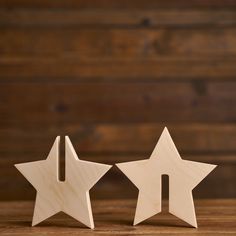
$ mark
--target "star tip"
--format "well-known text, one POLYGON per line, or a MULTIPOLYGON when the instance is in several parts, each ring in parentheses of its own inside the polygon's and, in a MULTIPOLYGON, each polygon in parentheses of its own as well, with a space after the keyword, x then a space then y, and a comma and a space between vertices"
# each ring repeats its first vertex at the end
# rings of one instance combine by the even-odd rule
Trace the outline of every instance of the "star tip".
POLYGON ((213 164, 213 169, 215 169, 218 165, 213 164))
POLYGON ((14 167, 19 170, 19 166, 22 164, 18 163, 20 164, 14 164, 14 167))
POLYGON ((122 172, 125 173, 125 171, 127 168, 127 162, 123 162, 121 163, 117 163, 115 164, 118 169, 122 172))
POLYGON ((187 222, 194 228, 198 228, 198 226, 196 218, 191 222, 187 222))
POLYGON ((31 226, 33 227, 39 224, 43 221, 41 218, 41 220, 35 216, 35 210, 34 213, 32 220, 31 226))
POLYGON ((32 221, 31 226, 32 227, 36 226, 38 224, 36 222, 32 221))
POLYGON ((210 164, 210 172, 214 170, 218 165, 212 164, 210 164))
POLYGON ((141 222, 134 220, 133 225, 134 226, 135 226, 141 222))
POLYGON ((163 130, 163 132, 168 133, 169 135, 169 131, 166 125, 163 130))
POLYGON ((122 163, 116 163, 115 166, 120 169, 121 169, 122 163))
POLYGON ((70 139, 68 135, 66 135, 65 138, 65 142, 70 143, 71 143, 70 139))
POLYGON ((198 227, 197 223, 196 223, 193 225, 192 226, 197 229, 198 227))
POLYGON ((60 141, 60 136, 59 135, 57 136, 56 137, 54 144, 56 143, 58 146, 60 141))
POLYGON ((112 168, 114 166, 112 165, 107 165, 108 170, 112 168))
POLYGON ((134 217, 133 226, 135 226, 139 224, 143 221, 145 220, 140 218, 139 218, 136 216, 134 217))
POLYGON ((95 228, 94 222, 90 222, 89 224, 86 224, 88 228, 92 229, 93 231, 95 228))
POLYGON ((106 172, 105 173, 109 171, 112 167, 112 165, 105 164, 101 164, 104 165, 105 170, 106 172))

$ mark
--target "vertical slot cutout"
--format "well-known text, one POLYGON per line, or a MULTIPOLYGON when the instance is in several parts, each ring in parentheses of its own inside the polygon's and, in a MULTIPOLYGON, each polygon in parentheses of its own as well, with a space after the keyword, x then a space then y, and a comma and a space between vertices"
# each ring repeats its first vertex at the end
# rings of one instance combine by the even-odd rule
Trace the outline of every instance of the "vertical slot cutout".
POLYGON ((64 182, 65 180, 65 136, 63 136, 63 139, 62 137, 60 142, 59 149, 59 159, 58 163, 59 173, 58 179, 59 177, 59 181, 64 182))
POLYGON ((161 176, 161 182, 162 190, 161 188, 162 194, 162 199, 161 204, 162 204, 161 206, 162 212, 168 212, 169 210, 169 176, 165 174, 161 176))

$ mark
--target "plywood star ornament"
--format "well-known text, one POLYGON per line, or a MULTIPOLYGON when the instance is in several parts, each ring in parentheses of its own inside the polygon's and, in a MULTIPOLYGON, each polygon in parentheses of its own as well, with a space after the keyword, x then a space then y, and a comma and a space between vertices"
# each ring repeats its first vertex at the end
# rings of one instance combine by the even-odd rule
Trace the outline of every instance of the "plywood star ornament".
POLYGON ((169 133, 166 127, 165 128, 150 158, 146 160, 136 161, 117 164, 118 168, 128 177, 139 190, 139 192, 136 210, 134 224, 135 225, 156 214, 161 212, 161 183, 162 175, 169 175, 169 212, 195 227, 197 227, 197 224, 192 194, 192 190, 217 166, 203 163, 184 160, 181 158, 169 133))
POLYGON ((89 227, 94 229, 94 225, 90 200, 89 191, 93 186, 112 166, 79 160, 70 140, 68 136, 65 137, 65 181, 59 181, 59 146, 60 138, 58 135, 46 160, 24 163, 15 165, 16 167, 34 187, 37 191, 34 213, 32 224, 32 226, 38 224, 53 215, 61 211, 64 212, 89 227))

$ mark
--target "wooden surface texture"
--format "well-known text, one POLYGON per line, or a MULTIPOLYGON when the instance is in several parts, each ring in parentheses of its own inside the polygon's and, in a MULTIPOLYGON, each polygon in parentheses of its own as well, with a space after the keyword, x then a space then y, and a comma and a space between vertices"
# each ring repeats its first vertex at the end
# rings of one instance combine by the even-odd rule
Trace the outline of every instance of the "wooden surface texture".
MULTIPOLYGON (((222 199, 215 200, 210 199, 206 200, 197 200, 195 205, 199 228, 197 229, 189 227, 187 224, 165 211, 157 215, 137 226, 132 226, 135 209, 135 200, 102 200, 92 201, 95 224, 95 230, 88 229, 78 222, 66 215, 61 213, 55 216, 35 227, 30 227, 33 211, 33 202, 0 202, 0 234, 3 236, 15 235, 15 236, 46 235, 89 235, 158 235, 201 235, 205 236, 236 235, 236 200, 230 199, 226 200, 222 199)), ((165 202, 164 209, 168 208, 165 202)))

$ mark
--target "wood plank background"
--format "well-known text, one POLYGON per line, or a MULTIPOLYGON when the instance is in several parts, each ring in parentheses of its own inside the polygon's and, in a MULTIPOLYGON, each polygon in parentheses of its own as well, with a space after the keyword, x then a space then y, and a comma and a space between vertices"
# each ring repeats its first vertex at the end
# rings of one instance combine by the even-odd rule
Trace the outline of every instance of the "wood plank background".
MULTIPOLYGON (((34 190, 12 165, 16 163, 45 159, 56 136, 61 135, 69 135, 79 156, 84 159, 112 164, 119 162, 148 158, 158 139, 164 126, 168 126, 179 151, 184 159, 213 163, 220 166, 194 191, 195 197, 236 197, 236 17, 236 1, 187 0, 151 1, 124 1, 104 0, 100 1, 64 0, 56 1, 42 0, 38 1, 20 0, 5 1, 1 0, 0 6, 0 200, 34 199, 34 190)), ((91 192, 93 198, 121 198, 137 196, 136 188, 114 167, 91 192)), ((61 170, 63 176, 63 147, 61 147, 61 170)))

